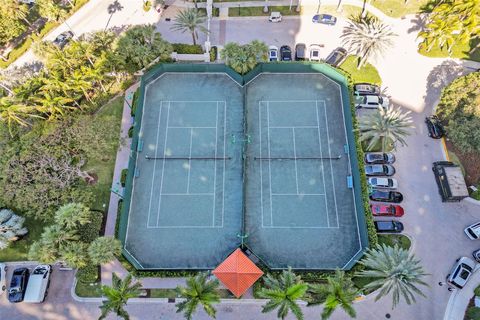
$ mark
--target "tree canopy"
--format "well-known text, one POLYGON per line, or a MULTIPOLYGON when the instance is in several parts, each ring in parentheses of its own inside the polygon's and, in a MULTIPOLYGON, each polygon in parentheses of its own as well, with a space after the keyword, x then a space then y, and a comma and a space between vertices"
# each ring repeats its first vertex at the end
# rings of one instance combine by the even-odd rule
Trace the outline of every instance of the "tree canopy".
POLYGON ((250 44, 240 45, 236 43, 227 43, 224 48, 221 52, 221 58, 226 61, 224 62, 229 66, 237 72, 242 75, 247 73, 253 69, 257 64, 259 62, 266 61, 268 56, 268 48, 265 43, 257 40, 253 40, 250 44))
POLYGON ((436 113, 445 125, 448 137, 457 147, 464 151, 471 152, 480 152, 480 123, 480 72, 475 72, 463 77, 458 78, 443 90, 439 103, 436 110, 436 113))

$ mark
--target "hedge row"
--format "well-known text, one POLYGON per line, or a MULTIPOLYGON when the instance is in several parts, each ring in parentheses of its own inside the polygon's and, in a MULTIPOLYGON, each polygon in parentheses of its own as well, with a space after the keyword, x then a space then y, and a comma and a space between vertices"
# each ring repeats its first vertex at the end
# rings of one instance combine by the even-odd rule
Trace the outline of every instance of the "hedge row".
POLYGON ((131 109, 131 116, 134 117, 137 108, 138 102, 139 90, 137 89, 134 93, 133 95, 131 109))
POLYGON ((209 53, 210 55, 210 62, 215 62, 217 57, 218 48, 216 46, 212 46, 209 53))
POLYGON ((96 282, 99 278, 99 267, 100 266, 89 264, 83 268, 78 269, 77 274, 76 272, 76 277, 79 282, 85 283, 87 284, 96 282))
POLYGON ((128 170, 129 169, 122 169, 121 173, 120 182, 122 187, 125 187, 127 178, 128 170))
POLYGON ((174 43, 172 44, 173 48, 173 51, 178 53, 179 54, 202 54, 204 53, 203 48, 199 45, 188 44, 180 43, 174 43))

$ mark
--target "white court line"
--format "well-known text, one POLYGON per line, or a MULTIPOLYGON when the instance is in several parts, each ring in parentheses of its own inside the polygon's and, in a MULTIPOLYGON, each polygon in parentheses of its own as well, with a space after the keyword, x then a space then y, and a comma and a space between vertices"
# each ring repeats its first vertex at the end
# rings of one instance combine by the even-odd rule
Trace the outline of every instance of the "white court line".
POLYGON ((331 227, 309 226, 274 226, 268 227, 268 226, 266 227, 262 227, 265 229, 339 229, 339 227, 331 227))
POLYGON ((273 196, 326 196, 326 194, 324 193, 272 193, 273 196))
POLYGON ((161 196, 212 196, 215 194, 213 193, 162 193, 161 196))
POLYGON ((169 126, 168 129, 214 129, 217 127, 200 126, 169 126))
MULTIPOLYGON (((336 192, 334 179, 333 170, 333 166, 332 161, 330 161, 331 173, 332 183, 332 187, 334 198, 335 209, 337 221, 337 226, 339 226, 338 210, 336 196, 336 192)), ((323 101, 324 106, 325 118, 325 123, 327 131, 327 135, 328 143, 327 142, 328 148, 328 153, 330 158, 331 156, 330 139, 328 125, 328 116, 327 114, 325 101, 323 101)), ((343 110, 343 105, 342 108, 343 110)))
MULTIPOLYGON (((158 202, 157 217, 156 226, 158 226, 160 213, 161 198, 162 190, 163 190, 164 174, 165 163, 166 161, 167 160, 163 159, 162 164, 162 169, 160 185, 160 189, 159 193, 158 202)), ((163 155, 167 154, 166 153, 168 138, 168 131, 169 115, 171 103, 172 102, 168 101, 167 118, 166 126, 165 130, 164 147, 163 155)))
MULTIPOLYGON (((318 102, 316 102, 316 106, 317 126, 318 135, 319 141, 319 145, 320 157, 323 157, 323 153, 322 146, 320 128, 320 124, 318 108, 318 102)), ((325 162, 321 161, 321 170, 322 170, 321 174, 325 193, 327 192, 325 180, 325 172, 324 163, 325 162)), ((325 207, 327 218, 327 226, 331 227, 330 226, 329 217, 328 202, 327 197, 325 197, 325 207)))
MULTIPOLYGON (((263 190, 263 161, 260 161, 260 199, 261 215, 262 227, 264 227, 264 217, 263 190)), ((258 106, 259 114, 259 149, 260 159, 262 156, 262 132, 261 127, 262 129, 261 118, 261 103, 259 100, 259 108, 258 106)))
POLYGON ((265 101, 261 100, 258 102, 263 102, 270 103, 268 102, 281 103, 287 103, 296 102, 305 103, 310 102, 308 103, 319 101, 321 100, 269 100, 265 101))
POLYGON ((279 129, 284 129, 301 128, 299 129, 308 128, 313 128, 317 129, 319 127, 317 126, 270 126, 270 128, 279 129))
MULTIPOLYGON (((156 165, 157 161, 154 161, 153 171, 152 178, 151 189, 149 203, 147 221, 147 227, 149 224, 151 212, 151 207, 152 203, 154 186, 155 178, 156 165)), ((163 102, 162 100, 160 107, 157 128, 156 140, 155 151, 155 157, 159 156, 158 155, 158 146, 160 127, 162 110, 163 106, 163 102)))
POLYGON ((295 128, 292 128, 293 146, 294 155, 295 161, 294 159, 295 173, 295 178, 297 194, 299 193, 298 175, 297 162, 296 156, 297 158, 296 149, 296 145, 295 132, 295 128))
POLYGON ((223 229, 224 222, 225 202, 225 185, 226 165, 226 149, 227 143, 226 145, 227 136, 226 132, 227 120, 226 122, 227 116, 227 107, 225 99, 223 102, 224 106, 224 133, 223 137, 224 145, 224 153, 223 151, 224 158, 223 162, 224 162, 223 171, 223 175, 222 196, 222 222, 221 226, 223 229))
MULTIPOLYGON (((135 256, 126 249, 126 245, 123 248, 130 256, 131 257, 137 262, 142 269, 144 268, 142 264, 137 260, 135 256)), ((125 243, 126 244, 126 240, 125 243)), ((147 227, 148 229, 148 226, 147 227)))
POLYGON ((216 117, 215 136, 215 150, 214 155, 215 153, 214 166, 214 190, 212 214, 212 226, 215 226, 215 217, 216 197, 216 186, 217 166, 217 159, 216 161, 217 155, 218 135, 218 101, 216 104, 216 117))
POLYGON ((188 167, 187 184, 187 193, 189 193, 190 184, 191 168, 191 158, 192 152, 193 134, 193 129, 190 129, 190 138, 189 155, 188 167))
POLYGON ((224 227, 214 226, 200 226, 192 225, 189 225, 185 226, 159 226, 147 227, 147 229, 220 229, 224 227))
MULTIPOLYGON (((269 167, 269 181, 270 201, 270 211, 271 221, 270 225, 273 226, 273 211, 272 192, 271 173, 271 161, 268 161, 269 167)), ((269 124, 270 126, 269 119, 269 102, 267 102, 267 132, 268 152, 268 157, 271 158, 270 138, 270 129, 269 124)))

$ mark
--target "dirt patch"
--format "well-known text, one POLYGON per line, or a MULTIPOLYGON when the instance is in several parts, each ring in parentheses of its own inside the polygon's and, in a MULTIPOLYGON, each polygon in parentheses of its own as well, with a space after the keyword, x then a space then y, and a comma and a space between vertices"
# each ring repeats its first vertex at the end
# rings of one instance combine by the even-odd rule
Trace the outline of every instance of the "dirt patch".
POLYGON ((97 183, 98 179, 98 175, 95 173, 89 173, 89 174, 91 178, 86 178, 85 181, 88 185, 93 185, 97 183))
POLYGON ((476 186, 480 181, 480 153, 472 152, 462 152, 460 149, 456 148, 454 144, 450 141, 446 141, 447 149, 452 151, 457 155, 465 170, 465 179, 468 186, 472 185, 476 186))

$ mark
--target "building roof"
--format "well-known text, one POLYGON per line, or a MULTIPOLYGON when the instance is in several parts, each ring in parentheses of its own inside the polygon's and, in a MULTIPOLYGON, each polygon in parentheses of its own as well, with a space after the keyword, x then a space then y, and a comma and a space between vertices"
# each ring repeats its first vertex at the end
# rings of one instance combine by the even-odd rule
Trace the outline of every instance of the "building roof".
POLYGON ((214 275, 238 298, 254 284, 264 273, 238 248, 220 264, 213 272, 214 275))

